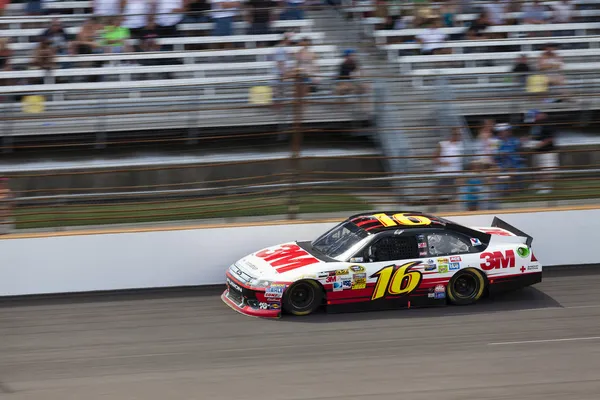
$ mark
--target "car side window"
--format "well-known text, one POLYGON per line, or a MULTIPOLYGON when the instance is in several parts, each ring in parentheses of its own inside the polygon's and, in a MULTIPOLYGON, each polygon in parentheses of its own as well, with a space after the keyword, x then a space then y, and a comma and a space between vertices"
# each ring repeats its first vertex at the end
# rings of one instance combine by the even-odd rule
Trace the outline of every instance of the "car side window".
POLYGON ((367 259, 372 262, 393 261, 398 260, 419 258, 416 238, 411 236, 389 236, 380 239, 371 245, 368 250, 368 255, 367 259))
POLYGON ((441 256, 457 254, 465 254, 470 252, 471 248, 470 244, 466 238, 452 233, 442 232, 436 232, 434 233, 430 233, 426 235, 427 239, 428 251, 430 256, 441 256))

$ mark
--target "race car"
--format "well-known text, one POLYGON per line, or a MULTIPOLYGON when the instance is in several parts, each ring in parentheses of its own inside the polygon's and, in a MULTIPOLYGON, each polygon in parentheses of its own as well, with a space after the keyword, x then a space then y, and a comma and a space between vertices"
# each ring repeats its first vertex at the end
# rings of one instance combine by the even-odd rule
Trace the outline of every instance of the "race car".
POLYGON ((245 315, 278 319, 283 313, 301 316, 310 314, 324 306, 327 312, 360 311, 454 304, 463 305, 473 304, 485 296, 521 288, 542 282, 542 266, 532 252, 532 237, 496 217, 489 228, 467 227, 449 220, 419 212, 402 211, 382 212, 378 211, 353 215, 314 240, 286 243, 260 250, 237 261, 226 271, 226 289, 221 297, 227 305, 245 315))

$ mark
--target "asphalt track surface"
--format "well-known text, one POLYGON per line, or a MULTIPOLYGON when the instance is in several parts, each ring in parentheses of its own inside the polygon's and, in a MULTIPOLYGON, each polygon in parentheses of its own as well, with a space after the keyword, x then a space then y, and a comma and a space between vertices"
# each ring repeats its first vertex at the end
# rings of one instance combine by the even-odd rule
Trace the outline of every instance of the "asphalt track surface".
POLYGON ((329 315, 323 313, 303 318, 286 318, 276 321, 256 319, 238 314, 224 305, 214 291, 113 296, 96 298, 36 300, 0 304, 0 399, 90 400, 99 399, 262 399, 282 400, 335 399, 355 400, 442 399, 594 399, 600 399, 600 273, 577 269, 547 273, 543 282, 534 287, 473 306, 329 315))

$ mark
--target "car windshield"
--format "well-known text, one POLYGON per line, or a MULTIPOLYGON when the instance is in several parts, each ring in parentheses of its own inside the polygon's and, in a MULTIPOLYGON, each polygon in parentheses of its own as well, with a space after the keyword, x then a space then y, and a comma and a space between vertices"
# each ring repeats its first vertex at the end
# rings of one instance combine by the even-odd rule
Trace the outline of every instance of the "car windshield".
POLYGON ((327 256, 333 258, 337 257, 345 252, 369 235, 367 232, 359 228, 351 222, 346 222, 331 229, 312 243, 312 247, 327 256))

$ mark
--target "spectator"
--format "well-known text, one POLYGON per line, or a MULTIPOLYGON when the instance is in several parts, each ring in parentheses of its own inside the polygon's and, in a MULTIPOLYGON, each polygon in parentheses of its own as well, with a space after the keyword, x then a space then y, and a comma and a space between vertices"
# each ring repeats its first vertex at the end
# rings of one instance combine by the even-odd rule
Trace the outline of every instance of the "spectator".
POLYGON ((142 33, 148 22, 148 17, 152 10, 150 3, 146 0, 126 0, 125 6, 123 11, 124 17, 123 26, 129 29, 131 37, 134 39, 140 39, 142 33))
POLYGON ((534 143, 534 165, 541 172, 535 175, 541 178, 541 183, 533 186, 538 189, 538 194, 547 194, 551 192, 554 175, 548 171, 553 171, 559 168, 560 164, 559 156, 555 142, 556 135, 554 126, 549 123, 547 114, 536 110, 532 110, 527 113, 524 123, 532 123, 531 132, 531 138, 534 143))
POLYGON ((174 37, 178 36, 178 24, 182 22, 184 18, 185 7, 184 0, 156 0, 156 23, 160 32, 160 37, 174 37))
POLYGON ((86 54, 101 53, 103 49, 98 41, 98 33, 101 29, 101 28, 96 17, 92 17, 84 22, 74 41, 71 41, 70 52, 74 54, 86 54))
POLYGON ((44 70, 49 71, 56 68, 56 62, 55 58, 56 52, 55 48, 52 43, 48 38, 43 39, 35 50, 30 69, 40 69, 44 70))
MULTIPOLYGON (((455 175, 463 172, 463 166, 464 146, 462 141, 460 128, 454 128, 451 133, 450 140, 445 140, 440 142, 434 156, 437 165, 436 172, 439 174, 455 175)), ((457 191, 456 184, 457 177, 453 176, 446 176, 439 179, 439 185, 442 197, 446 199, 453 199, 457 191)))
POLYGON ((309 39, 305 38, 300 42, 301 48, 296 54, 296 68, 302 83, 303 92, 303 96, 308 95, 309 90, 313 92, 317 90, 318 79, 316 75, 318 71, 318 67, 316 61, 317 56, 310 48, 311 43, 309 39))
POLYGON ((482 205, 485 198, 483 191, 485 183, 485 178, 483 177, 484 165, 476 160, 469 164, 468 171, 473 174, 463 180, 463 185, 461 185, 462 200, 466 203, 466 209, 469 211, 474 211, 482 209, 482 205))
POLYGON ((61 55, 67 55, 69 46, 69 41, 68 36, 65 30, 63 29, 61 20, 58 18, 53 18, 51 25, 41 36, 41 41, 48 40, 54 49, 55 53, 61 55))
POLYGON ((498 139, 494 137, 494 119, 486 119, 478 134, 475 144, 475 153, 477 156, 477 160, 481 165, 492 166, 496 164, 497 151, 499 146, 498 139))
POLYGON ((94 16, 101 18, 112 17, 119 15, 121 15, 123 10, 122 6, 123 0, 93 0, 93 10, 94 16))
POLYGON ((184 23, 206 23, 210 21, 209 12, 211 8, 209 0, 186 0, 185 7, 185 14, 184 23))
POLYGON ((14 207, 13 204, 14 196, 9 187, 8 179, 4 177, 0 177, 0 234, 8 234, 14 227, 14 216, 13 211, 14 207))
POLYGON ((276 97, 284 97, 284 82, 292 76, 292 60, 289 54, 289 47, 291 44, 291 33, 287 32, 283 35, 283 39, 278 44, 275 49, 274 58, 275 64, 274 73, 277 77, 276 82, 276 97))
POLYGON ((108 53, 117 53, 130 52, 131 50, 129 44, 130 36, 130 32, 128 28, 121 26, 122 21, 122 17, 114 17, 107 26, 105 26, 103 35, 105 50, 108 53))
POLYGON ((506 0, 497 0, 488 3, 484 5, 484 11, 485 12, 481 13, 486 15, 489 25, 501 25, 505 24, 505 16, 509 5, 506 0))
POLYGON ((248 21, 250 25, 248 30, 248 34, 252 35, 267 34, 271 33, 270 24, 273 18, 272 11, 276 6, 275 0, 247 0, 247 6, 249 10, 248 21))
MULTIPOLYGON (((564 64, 562 58, 556 52, 556 45, 548 44, 545 48, 544 52, 541 54, 538 60, 538 70, 546 76, 548 84, 551 86, 564 86, 566 82, 562 71, 564 64)), ((559 90, 563 93, 566 93, 566 89, 562 88, 559 90)))
POLYGON ((482 13, 478 17, 468 28, 466 34, 466 38, 469 40, 482 40, 489 38, 483 33, 487 28, 492 25, 489 21, 488 14, 482 13))
POLYGON ((421 55, 427 55, 436 54, 442 51, 442 47, 439 45, 447 40, 447 35, 442 32, 440 28, 441 24, 439 20, 435 19, 436 20, 430 20, 428 24, 428 28, 416 37, 417 42, 422 45, 421 50, 421 55))
POLYGON ((443 22, 443 27, 455 27, 455 18, 458 9, 456 4, 453 2, 446 2, 442 4, 440 9, 441 15, 443 22))
POLYGON ((224 0, 211 0, 212 12, 212 17, 215 24, 213 34, 215 36, 229 36, 233 34, 233 26, 234 18, 237 13, 237 8, 239 7, 240 3, 236 1, 224 0))
POLYGON ((381 19, 382 23, 376 24, 376 29, 380 30, 383 29, 392 29, 394 23, 391 23, 391 19, 387 2, 384 0, 377 0, 375 7, 374 17, 381 19))
POLYGON ((13 53, 12 49, 10 49, 9 44, 10 39, 6 37, 0 39, 0 71, 12 71, 11 60, 13 53))
POLYGON ((284 11, 281 13, 280 18, 282 20, 300 20, 304 19, 304 12, 305 0, 282 0, 285 4, 284 11))
POLYGON ((573 14, 575 8, 571 0, 560 0, 553 3, 552 6, 554 10, 552 17, 553 22, 558 23, 567 23, 571 22, 573 14))
POLYGON ((345 95, 350 93, 357 94, 364 93, 364 86, 359 82, 353 81, 353 80, 359 72, 359 67, 355 57, 355 50, 351 49, 344 50, 344 60, 341 65, 337 79, 338 83, 336 89, 336 93, 339 95, 345 95))
POLYGON ((511 72, 517 74, 517 78, 520 85, 524 87, 526 86, 527 79, 531 70, 528 62, 528 58, 526 54, 521 54, 517 59, 515 64, 511 72))
POLYGON ((512 127, 508 124, 505 123, 501 124, 496 124, 496 130, 500 137, 500 141, 498 151, 497 162, 501 170, 509 175, 504 176, 503 179, 505 183, 502 185, 504 190, 510 190, 521 187, 519 183, 522 179, 518 176, 511 174, 523 168, 523 160, 521 154, 521 141, 513 136, 512 131, 512 127))
POLYGON ((10 0, 0 0, 0 17, 4 15, 5 11, 6 8, 9 3, 10 5, 10 0))
POLYGON ((533 3, 525 5, 523 9, 523 20, 525 24, 545 24, 547 19, 545 14, 546 8, 540 0, 533 0, 533 3))
POLYGON ((42 15, 43 13, 42 1, 40 0, 27 0, 26 9, 25 7, 26 14, 30 16, 37 15, 42 15))

